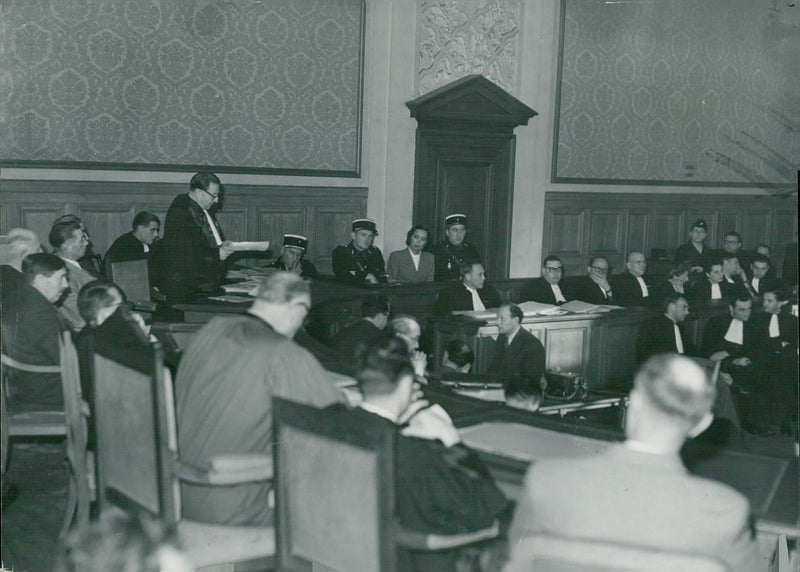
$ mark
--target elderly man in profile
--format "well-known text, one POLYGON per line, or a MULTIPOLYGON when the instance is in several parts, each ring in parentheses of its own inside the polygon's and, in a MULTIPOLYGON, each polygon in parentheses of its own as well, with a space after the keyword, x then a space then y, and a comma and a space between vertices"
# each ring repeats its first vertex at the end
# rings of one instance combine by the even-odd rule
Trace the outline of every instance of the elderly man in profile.
MULTIPOLYGON (((254 303, 246 314, 215 317, 197 333, 181 362, 175 385, 180 448, 183 461, 198 466, 206 466, 211 458, 224 454, 269 454, 272 449, 272 397, 276 396, 320 407, 335 403, 340 397, 331 376, 310 353, 291 339, 302 325, 312 304, 308 282, 294 273, 277 272, 266 279, 254 303)), ((270 487, 262 483, 227 487, 207 487, 185 484, 182 489, 184 517, 204 522, 233 525, 267 525, 273 522, 269 502, 270 487)))
POLYGON ((439 292, 435 305, 435 314, 440 315, 446 315, 454 311, 461 311, 465 310, 478 311, 499 307, 501 303, 499 293, 490 285, 485 284, 486 279, 484 265, 477 261, 467 261, 460 266, 461 282, 454 284, 443 289, 439 292))
POLYGON ((510 571, 531 570, 526 538, 539 534, 562 536, 585 540, 624 544, 657 550, 693 554, 718 559, 734 572, 766 571, 769 563, 760 555, 752 528, 748 500, 728 485, 689 474, 678 455, 684 442, 707 425, 716 392, 702 369, 689 359, 673 354, 660 354, 647 361, 636 375, 627 413, 624 443, 611 445, 599 455, 567 459, 542 459, 532 465, 526 477, 523 495, 509 533, 511 560, 506 569, 510 571))
POLYGON ((89 239, 81 222, 70 221, 53 224, 49 234, 49 242, 54 249, 54 253, 66 263, 69 286, 69 290, 58 310, 74 331, 78 331, 86 325, 79 312, 77 305, 78 293, 83 286, 97 277, 82 267, 78 261, 85 254, 89 239))
POLYGON ((615 303, 622 306, 648 306, 651 302, 649 287, 644 277, 647 269, 647 265, 644 253, 635 251, 628 254, 626 265, 627 272, 613 276, 612 283, 615 303))

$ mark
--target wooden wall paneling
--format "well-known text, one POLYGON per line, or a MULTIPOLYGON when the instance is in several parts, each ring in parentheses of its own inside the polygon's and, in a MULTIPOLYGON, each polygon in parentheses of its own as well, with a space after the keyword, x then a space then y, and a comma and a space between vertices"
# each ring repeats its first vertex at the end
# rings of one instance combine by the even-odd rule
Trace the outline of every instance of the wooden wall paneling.
POLYGON ((625 248, 622 240, 624 227, 624 218, 625 214, 623 209, 610 210, 598 210, 596 209, 591 211, 589 218, 590 224, 589 236, 590 252, 614 253, 619 254, 625 248))
MULTIPOLYGON (((66 209, 66 205, 56 206, 58 203, 53 201, 45 203, 33 203, 20 204, 18 209, 19 219, 9 225, 10 228, 19 227, 28 229, 36 233, 44 247, 49 246, 48 235, 53 222, 57 218, 67 213, 66 209)), ((4 200, 3 205, 3 210, 7 209, 7 204, 4 200)))
POLYGON ((543 258, 549 255, 555 255, 561 258, 565 268, 565 275, 579 274, 583 272, 582 268, 585 264, 586 253, 584 249, 584 238, 587 234, 585 229, 588 212, 584 209, 576 208, 562 208, 550 213, 549 220, 546 226, 548 233, 544 241, 545 250, 542 257, 543 258))
MULTIPOLYGON (((738 209, 724 208, 720 210, 720 231, 718 235, 718 243, 720 247, 726 233, 732 231, 736 231, 742 234, 743 229, 742 225, 743 219, 742 207, 738 209)), ((742 198, 742 201, 752 201, 752 199, 746 198, 742 198)), ((750 205, 742 205, 743 208, 750 205)))
MULTIPOLYGON (((284 234, 298 234, 308 236, 306 227, 307 209, 300 207, 290 207, 282 208, 278 205, 271 205, 267 207, 259 206, 254 208, 255 216, 255 240, 269 240, 275 257, 279 255, 284 234)), ((308 251, 309 261, 313 259, 319 245, 309 243, 308 251)))
POLYGON ((249 231, 247 227, 247 207, 241 206, 225 205, 225 208, 217 212, 215 216, 227 240, 235 241, 256 240, 249 231))
POLYGON ((586 375, 584 365, 588 360, 584 358, 588 352, 589 340, 589 325, 581 327, 557 328, 548 328, 544 342, 546 353, 546 366, 548 370, 558 370, 586 375))
POLYGON ((626 247, 619 257, 617 257, 612 265, 617 272, 624 271, 626 261, 628 253, 635 251, 640 251, 649 257, 649 251, 648 247, 650 243, 648 235, 652 226, 652 216, 651 209, 643 208, 628 208, 628 219, 626 247))
POLYGON ((20 219, 19 210, 19 204, 8 204, 0 203, 0 234, 7 234, 10 230, 14 228, 20 219))
MULTIPOLYGON (((685 241, 686 233, 685 211, 679 207, 669 209, 654 209, 652 214, 651 237, 649 245, 650 249, 655 248, 666 249, 669 255, 673 256, 677 246, 685 241)), ((645 252, 646 256, 650 256, 651 252, 645 252)))
MULTIPOLYGON (((359 217, 359 212, 351 207, 345 205, 341 207, 319 207, 315 209, 314 218, 314 240, 319 246, 316 256, 313 260, 319 271, 323 273, 332 274, 331 257, 332 250, 338 245, 350 242, 352 233, 351 228, 352 220, 359 217)), ((313 237, 309 236, 310 242, 313 237)))
POLYGON ((131 230, 131 223, 136 213, 135 206, 105 202, 104 204, 88 203, 81 201, 76 204, 77 210, 75 214, 81 218, 89 233, 92 241, 94 252, 103 256, 113 242, 119 236, 131 230))
POLYGON ((773 232, 769 243, 772 247, 773 257, 782 261, 785 248, 788 244, 797 241, 797 234, 798 226, 796 206, 796 196, 789 199, 795 202, 795 210, 780 210, 776 209, 773 216, 774 218, 773 232))
POLYGON ((741 233, 743 237, 743 249, 754 251, 758 244, 763 243, 769 244, 771 235, 771 225, 773 214, 772 209, 759 209, 755 210, 749 210, 744 212, 744 219, 741 233))

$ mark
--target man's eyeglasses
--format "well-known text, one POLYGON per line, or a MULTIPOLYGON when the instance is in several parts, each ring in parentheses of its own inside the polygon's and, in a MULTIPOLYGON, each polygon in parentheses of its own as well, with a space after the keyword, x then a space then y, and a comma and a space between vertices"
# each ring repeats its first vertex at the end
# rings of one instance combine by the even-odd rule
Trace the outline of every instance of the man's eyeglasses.
POLYGON ((596 271, 602 273, 608 273, 609 269, 609 268, 594 266, 596 265, 592 265, 589 267, 596 271))
POLYGON ((552 272, 561 272, 563 271, 563 267, 561 266, 557 267, 544 267, 544 270, 552 272))
POLYGON ((204 189, 200 188, 199 190, 203 191, 205 193, 213 199, 211 200, 219 200, 219 194, 213 194, 208 191, 204 189))

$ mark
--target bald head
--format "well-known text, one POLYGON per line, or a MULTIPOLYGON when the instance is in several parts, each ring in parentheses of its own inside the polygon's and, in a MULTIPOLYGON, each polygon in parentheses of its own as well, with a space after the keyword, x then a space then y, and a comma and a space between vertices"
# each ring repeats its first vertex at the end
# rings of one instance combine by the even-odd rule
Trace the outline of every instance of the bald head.
POLYGON ((41 252, 41 247, 39 238, 35 233, 27 229, 21 228, 14 228, 4 237, 0 241, 0 264, 6 264, 20 271, 23 259, 30 254, 41 252))
POLYGON ((647 266, 645 257, 642 252, 635 251, 628 254, 626 266, 629 272, 635 276, 640 277, 645 274, 647 266))
POLYGON ((261 285, 256 300, 251 308, 250 312, 260 317, 269 324, 279 333, 289 338, 293 337, 301 327, 311 308, 311 297, 309 284, 296 274, 288 272, 276 272, 268 277, 261 285))

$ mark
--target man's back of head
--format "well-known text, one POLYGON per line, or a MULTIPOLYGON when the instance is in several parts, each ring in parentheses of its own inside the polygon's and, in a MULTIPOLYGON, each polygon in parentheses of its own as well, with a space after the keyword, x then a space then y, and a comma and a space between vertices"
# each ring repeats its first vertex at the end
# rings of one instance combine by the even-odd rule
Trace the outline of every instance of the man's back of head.
POLYGON ((279 333, 291 339, 301 327, 311 307, 310 287, 307 282, 298 275, 290 272, 278 272, 267 277, 261 285, 256 299, 249 311, 258 316, 268 323, 279 333))
POLYGON ((0 244, 0 264, 7 264, 21 271, 22 260, 28 255, 33 253, 40 252, 41 248, 39 239, 34 232, 23 228, 14 228, 5 236, 0 244))
POLYGON ((686 439, 700 425, 708 419, 717 393, 703 369, 690 359, 674 354, 657 354, 646 361, 636 374, 630 400, 626 429, 628 439, 648 444, 667 453, 676 453, 686 439))
MULTIPOLYGON (((402 339, 391 335, 383 335, 372 339, 361 345, 356 354, 356 378, 366 401, 382 400, 394 395, 402 381, 413 376, 413 370, 407 345, 402 339)), ((405 400, 405 404, 398 403, 398 409, 402 412, 410 398, 410 392, 405 400)))
POLYGON ((370 318, 377 327, 383 329, 388 321, 388 317, 390 313, 390 306, 386 297, 381 294, 372 294, 363 299, 361 307, 361 314, 363 318, 370 318))

